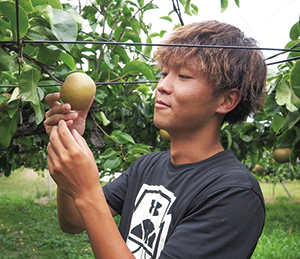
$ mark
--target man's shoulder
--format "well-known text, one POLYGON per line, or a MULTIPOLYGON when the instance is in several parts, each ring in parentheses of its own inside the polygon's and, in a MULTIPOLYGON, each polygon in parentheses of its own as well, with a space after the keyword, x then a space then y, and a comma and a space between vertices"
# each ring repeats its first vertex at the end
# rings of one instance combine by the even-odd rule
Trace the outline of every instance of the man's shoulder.
POLYGON ((239 160, 236 157, 230 150, 227 150, 222 153, 220 157, 214 161, 211 161, 211 165, 214 164, 214 169, 210 172, 212 173, 211 177, 214 177, 213 182, 214 187, 222 189, 223 188, 237 188, 248 189, 253 191, 261 197, 262 196, 259 184, 257 180, 244 164, 239 160))
POLYGON ((151 162, 154 163, 158 161, 166 160, 170 159, 170 152, 166 151, 162 151, 158 152, 153 152, 147 153, 141 156, 135 163, 136 164, 147 162, 151 162))

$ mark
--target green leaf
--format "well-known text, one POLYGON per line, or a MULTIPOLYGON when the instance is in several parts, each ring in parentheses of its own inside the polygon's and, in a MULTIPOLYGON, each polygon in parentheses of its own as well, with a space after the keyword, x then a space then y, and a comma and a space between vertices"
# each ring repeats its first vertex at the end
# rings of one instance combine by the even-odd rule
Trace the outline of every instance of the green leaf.
POLYGON ((286 105, 286 108, 291 112, 297 111, 299 109, 296 107, 300 106, 300 101, 294 93, 292 89, 287 81, 283 81, 278 84, 275 98, 278 104, 279 105, 284 106, 282 105, 286 105))
POLYGON ((282 107, 278 105, 275 98, 275 95, 267 95, 266 99, 265 97, 264 109, 265 113, 270 116, 272 116, 278 113, 278 112, 281 108, 282 107))
POLYGON ((119 167, 122 163, 122 161, 121 157, 116 156, 112 156, 114 157, 111 157, 107 160, 106 161, 104 164, 104 168, 105 170, 110 169, 114 169, 119 167))
POLYGON ((228 5, 228 0, 221 0, 221 14, 223 12, 227 9, 228 5))
MULTIPOLYGON (((32 38, 36 37, 40 38, 44 38, 46 40, 54 40, 56 39, 52 31, 52 30, 47 27, 43 26, 34 26, 29 29, 27 35, 30 34, 31 39, 32 38), (33 36, 36 34, 38 34, 38 36, 33 36)), ((27 45, 26 46, 27 48, 27 45)))
POLYGON ((300 115, 298 109, 297 111, 289 113, 288 114, 282 127, 283 132, 284 131, 292 129, 296 123, 300 120, 300 115))
POLYGON ((227 149, 230 149, 232 144, 232 136, 230 132, 230 131, 225 129, 224 131, 226 135, 227 139, 227 149))
POLYGON ((257 164, 257 163, 259 159, 259 151, 257 150, 256 152, 252 153, 250 153, 251 162, 253 165, 257 164))
POLYGON ((53 23, 53 7, 52 9, 51 5, 39 5, 40 6, 36 6, 34 9, 37 15, 38 15, 42 17, 49 23, 50 27, 52 27, 53 23))
POLYGON ((139 144, 141 143, 137 144, 136 144, 128 146, 128 153, 131 154, 143 154, 150 153, 151 151, 150 146, 143 144, 139 144))
POLYGON ((18 111, 13 117, 13 118, 6 117, 2 118, 0 118, 0 137, 1 135, 0 141, 0 145, 1 145, 5 148, 9 147, 11 140, 13 136, 17 130, 18 122, 19 124, 20 118, 18 111))
POLYGON ((133 143, 134 144, 135 142, 132 137, 128 134, 119 130, 116 130, 112 132, 111 137, 117 142, 122 145, 123 144, 129 143, 133 143))
POLYGON ((185 13, 189 14, 187 15, 192 15, 190 7, 192 6, 190 4, 191 0, 187 0, 185 6, 185 13))
POLYGON ((285 119, 283 116, 279 115, 274 115, 272 122, 272 128, 276 134, 277 133, 278 133, 282 126, 283 126, 285 119))
POLYGON ((235 0, 236 5, 239 7, 240 7, 240 1, 239 0, 235 0))
POLYGON ((295 23, 292 27, 290 31, 290 38, 293 40, 297 40, 300 35, 299 24, 299 22, 295 23))
POLYGON ((113 69, 114 68, 116 64, 116 59, 115 61, 116 56, 113 57, 115 58, 111 58, 110 54, 107 52, 105 52, 104 55, 104 60, 107 65, 110 69, 113 69))
POLYGON ((12 71, 17 68, 16 62, 14 57, 10 55, 11 54, 5 52, 1 47, 0 49, 0 71, 12 71))
POLYGON ((293 135, 294 130, 287 130, 283 132, 276 140, 276 146, 279 148, 284 147, 288 147, 292 146, 294 139, 294 133, 293 135))
MULTIPOLYGON (((149 46, 145 46, 143 50, 143 54, 147 56, 151 56, 152 47, 150 44, 149 46)), ((139 59, 139 61, 144 62, 146 62, 147 61, 143 55, 141 55, 139 59)), ((148 36, 146 40, 146 43, 152 43, 152 40, 150 36, 148 36)))
POLYGON ((27 102, 25 101, 30 102, 34 104, 38 104, 39 103, 39 99, 37 90, 38 84, 40 77, 40 72, 35 69, 31 68, 21 72, 20 78, 20 93, 22 101, 27 102))
POLYGON ((67 53, 63 52, 62 52, 60 57, 60 61, 61 59, 72 71, 75 70, 76 66, 76 64, 72 56, 67 53))
POLYGON ((130 153, 131 154, 142 154, 149 153, 148 149, 140 148, 133 148, 130 153))
POLYGON ((153 80, 153 73, 151 69, 144 63, 139 61, 132 61, 128 63, 127 63, 123 69, 122 74, 123 72, 123 76, 124 75, 128 73, 142 73, 149 81, 153 80))
MULTIPOLYGON (((64 11, 56 9, 53 9, 53 20, 52 29, 53 33, 59 41, 76 41, 77 35, 77 24, 74 20, 71 15, 64 11)), ((74 44, 64 44, 63 42, 62 46, 68 51, 72 48, 74 44)))
POLYGON ((251 142, 253 138, 253 135, 248 134, 251 133, 249 132, 255 130, 255 126, 254 125, 250 123, 247 123, 243 125, 239 133, 239 137, 245 142, 251 142))
MULTIPOLYGON (((10 26, 9 28, 12 32, 15 39, 17 38, 17 30, 16 11, 16 5, 15 3, 6 1, 7 2, 0 2, 0 13, 4 14, 5 17, 9 20, 10 26)), ((27 16, 24 10, 20 5, 19 8, 19 34, 20 38, 23 38, 26 34, 28 30, 29 26, 29 24, 27 16)))
POLYGON ((172 22, 172 18, 169 16, 163 16, 158 19, 162 19, 172 22))
POLYGON ((60 1, 61 0, 31 0, 32 3, 34 7, 40 5, 48 5, 52 6, 52 8, 58 9, 62 10, 63 9, 61 4, 60 1))
MULTIPOLYGON (((130 30, 126 30, 126 31, 121 41, 124 42, 128 41, 129 39, 133 42, 137 43, 141 43, 141 39, 139 35, 136 31, 130 30)), ((141 51, 142 47, 143 46, 136 46, 137 49, 141 51)))
POLYGON ((199 9, 197 8, 199 7, 194 4, 191 4, 192 9, 192 13, 195 15, 198 15, 199 9))
POLYGON ((22 7, 27 14, 32 12, 34 10, 31 0, 19 0, 19 5, 22 6, 22 7))
POLYGON ((42 43, 38 49, 37 56, 37 60, 43 64, 48 65, 52 65, 58 61, 61 55, 61 50, 59 49, 55 46, 47 46, 43 44, 42 43))
POLYGON ((20 91, 19 87, 15 87, 9 100, 7 104, 7 108, 6 109, 8 112, 10 118, 14 118, 13 117, 19 110, 20 102, 19 97, 20 99, 20 91))
POLYGON ((80 27, 81 29, 81 26, 84 21, 84 20, 81 15, 80 15, 73 9, 71 8, 65 11, 68 13, 69 13, 77 24, 79 29, 80 27))
POLYGON ((117 155, 121 152, 117 152, 111 148, 109 148, 105 150, 100 156, 101 158, 106 159, 112 156, 117 154, 117 155))
POLYGON ((135 155, 130 155, 126 157, 126 161, 130 163, 131 164, 135 162, 141 155, 139 154, 133 154, 135 155))
POLYGON ((43 120, 43 108, 41 104, 40 105, 40 100, 37 89, 39 80, 41 75, 40 76, 40 72, 35 69, 31 68, 21 72, 20 79, 20 94, 22 101, 26 102, 30 102, 32 104, 35 111, 37 125, 38 124, 43 120))
MULTIPOLYGON (((296 86, 300 86, 300 63, 298 60, 294 65, 291 70, 291 85, 292 87, 296 86)), ((299 96, 300 98, 300 95, 299 96)))
POLYGON ((117 54, 119 57, 120 61, 121 61, 125 64, 131 60, 128 55, 128 54, 125 49, 119 46, 115 46, 117 47, 115 48, 113 54, 117 54))

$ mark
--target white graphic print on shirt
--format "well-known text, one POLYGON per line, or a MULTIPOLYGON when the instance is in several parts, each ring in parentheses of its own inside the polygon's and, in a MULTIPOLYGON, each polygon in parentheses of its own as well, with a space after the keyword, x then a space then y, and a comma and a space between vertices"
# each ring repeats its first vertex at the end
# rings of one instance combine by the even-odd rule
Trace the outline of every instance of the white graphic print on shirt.
POLYGON ((165 243, 171 221, 171 215, 168 214, 169 210, 176 198, 174 194, 163 186, 151 185, 143 184, 136 198, 134 210, 131 221, 129 232, 126 243, 129 248, 137 259, 151 259, 158 258, 165 243))

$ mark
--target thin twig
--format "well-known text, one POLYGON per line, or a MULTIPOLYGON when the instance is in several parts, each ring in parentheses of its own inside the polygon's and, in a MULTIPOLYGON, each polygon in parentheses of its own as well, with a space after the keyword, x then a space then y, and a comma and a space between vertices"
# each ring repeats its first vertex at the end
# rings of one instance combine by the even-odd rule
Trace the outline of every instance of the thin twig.
MULTIPOLYGON (((56 68, 49 66, 47 66, 40 62, 27 55, 22 52, 22 57, 24 57, 33 63, 40 67, 42 72, 48 74, 52 79, 61 84, 63 83, 63 82, 54 77, 48 70, 48 68, 49 68, 53 70, 56 68)), ((8 44, 3 44, 4 46, 10 50, 15 51, 17 53, 19 53, 18 49, 8 44)))
POLYGON ((104 134, 115 143, 116 143, 120 150, 122 155, 123 160, 125 160, 125 155, 121 145, 104 131, 104 130, 97 122, 94 114, 91 115, 93 120, 95 124, 102 132, 104 134))

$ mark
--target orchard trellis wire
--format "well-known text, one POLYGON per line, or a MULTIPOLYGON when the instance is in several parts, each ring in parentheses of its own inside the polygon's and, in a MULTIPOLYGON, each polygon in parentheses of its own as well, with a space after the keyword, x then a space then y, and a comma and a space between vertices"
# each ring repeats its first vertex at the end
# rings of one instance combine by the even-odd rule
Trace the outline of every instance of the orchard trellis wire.
MULTIPOLYGON (((16 9, 17 41, 0 41, 0 48, 2 44, 2 46, 6 47, 11 50, 17 51, 18 58, 23 58, 22 53, 23 44, 29 43, 40 44, 46 43, 53 44, 86 44, 109 45, 114 45, 126 47, 131 46, 154 46, 179 47, 202 48, 209 48, 232 49, 239 49, 267 51, 278 51, 280 52, 265 59, 267 61, 286 53, 291 52, 300 52, 300 49, 295 49, 300 46, 300 43, 295 44, 295 45, 288 49, 277 48, 257 47, 228 46, 218 45, 203 45, 181 44, 175 44, 153 43, 121 42, 101 40, 102 41, 70 41, 48 40, 20 40, 19 17, 19 2, 20 1, 16 0, 16 9), (17 48, 12 47, 17 44, 17 48)), ((100 82, 96 82, 96 85, 123 84, 145 84, 158 83, 158 81, 116 81, 100 82)), ((172 0, 173 8, 175 12, 178 16, 181 25, 184 25, 181 15, 179 5, 177 0, 176 1, 172 0)), ((283 63, 300 59, 300 56, 299 56, 265 64, 268 66, 283 63)), ((58 86, 62 84, 40 84, 37 86, 42 87, 58 86)), ((11 88, 18 87, 18 85, 0 85, 0 88, 11 88)), ((19 74, 21 64, 19 61, 19 74)))

